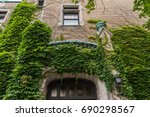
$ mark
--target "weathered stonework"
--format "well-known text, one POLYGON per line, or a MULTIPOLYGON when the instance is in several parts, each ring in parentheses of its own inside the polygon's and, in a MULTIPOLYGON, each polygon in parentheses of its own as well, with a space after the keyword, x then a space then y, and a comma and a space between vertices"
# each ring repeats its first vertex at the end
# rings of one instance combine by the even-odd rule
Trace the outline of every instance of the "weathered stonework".
POLYGON ((88 36, 93 35, 95 35, 96 31, 95 29, 91 29, 90 27, 95 27, 95 25, 92 25, 86 22, 90 19, 99 19, 107 21, 108 28, 109 27, 116 27, 124 25, 140 25, 144 23, 144 21, 143 19, 139 19, 138 14, 137 12, 133 12, 133 1, 135 0, 103 0, 103 4, 101 1, 102 0, 96 0, 96 9, 89 14, 88 12, 87 14, 87 9, 85 8, 86 2, 86 0, 80 0, 79 4, 83 7, 81 9, 82 15, 83 25, 74 27, 72 26, 60 26, 59 24, 62 19, 61 18, 61 6, 64 4, 72 4, 71 1, 72 0, 45 0, 43 10, 41 19, 53 28, 53 32, 52 39, 55 40, 61 35, 63 35, 65 39, 73 39, 88 40, 88 36))
MULTIPOLYGON (((72 4, 71 1, 72 0, 45 0, 44 3, 44 5, 40 14, 41 14, 39 19, 45 22, 50 26, 53 28, 53 32, 52 39, 55 40, 61 36, 59 35, 63 35, 64 39, 78 39, 86 41, 88 41, 88 37, 96 34, 95 25, 87 23, 88 20, 91 19, 99 19, 107 21, 108 28, 109 27, 116 27, 124 25, 140 25, 144 23, 144 20, 139 18, 137 12, 133 12, 133 1, 135 0, 103 0, 103 2, 100 0, 96 0, 96 9, 89 14, 86 9, 85 6, 87 4, 87 0, 80 0, 79 5, 81 5, 80 12, 81 14, 80 19, 82 20, 82 24, 79 26, 64 26, 60 25, 60 23, 62 19, 61 14, 62 10, 61 8, 63 4, 72 4)), ((0 9, 9 9, 10 12, 9 13, 7 17, 5 22, 6 22, 12 11, 18 3, 4 3, 3 6, 1 2, 0 9)), ((31 2, 37 4, 38 4, 38 0, 28 0, 26 1, 31 2)))
MULTIPOLYGON (((14 3, 7 2, 3 3, 0 3, 0 9, 1 11, 5 10, 8 11, 6 16, 3 22, 4 26, 6 24, 9 18, 12 13, 13 9, 15 8, 17 4, 20 4, 18 3, 14 3)), ((36 3, 37 0, 26 0, 30 3, 36 3)))
POLYGON ((80 78, 92 81, 95 85, 96 86, 97 98, 99 100, 106 100, 110 99, 108 97, 108 92, 105 85, 105 82, 101 81, 97 76, 91 76, 87 74, 83 73, 74 74, 68 73, 64 73, 60 75, 61 74, 56 73, 53 69, 49 68, 46 70, 44 70, 43 77, 43 81, 41 85, 41 90, 42 92, 45 96, 46 97, 47 92, 47 88, 48 84, 54 80, 60 79, 63 78, 63 79, 66 78, 80 78))
POLYGON ((50 68, 46 68, 43 72, 43 79, 41 83, 41 91, 44 96, 45 99, 46 97, 47 91, 47 87, 49 83, 55 80, 65 78, 81 78, 83 79, 92 81, 95 85, 96 87, 97 99, 100 100, 127 100, 127 98, 119 95, 115 87, 114 88, 112 91, 113 92, 109 92, 106 88, 105 82, 101 80, 100 79, 99 77, 95 76, 91 76, 87 74, 83 73, 74 74, 68 73, 58 74, 55 69, 50 68))
MULTIPOLYGON (((89 41, 88 37, 91 35, 95 35, 96 33, 95 24, 90 24, 86 22, 90 19, 99 19, 107 21, 107 26, 110 27, 117 27, 125 25, 141 25, 145 22, 144 21, 143 19, 139 19, 138 14, 137 12, 133 12, 132 10, 133 6, 133 1, 135 0, 103 0, 103 2, 100 0, 96 0, 96 9, 89 14, 88 12, 87 14, 87 10, 85 7, 87 0, 80 0, 80 11, 81 25, 77 26, 65 26, 61 25, 62 17, 61 15, 62 11, 62 5, 65 4, 72 4, 70 0, 45 0, 42 9, 39 14, 40 14, 39 19, 44 22, 48 24, 53 30, 52 40, 58 40, 56 39, 62 35, 63 35, 64 39, 69 39, 69 40, 73 39, 77 39, 85 41, 89 41)), ((41 91, 46 95, 47 91, 47 87, 50 82, 56 79, 65 78, 75 78, 77 77, 85 79, 92 81, 95 85, 97 90, 97 99, 105 100, 109 99, 109 100, 113 99, 117 100, 121 99, 125 99, 127 98, 118 96, 118 91, 114 88, 112 92, 108 92, 105 85, 105 82, 101 81, 97 76, 90 76, 84 73, 76 74, 65 73, 61 75, 56 73, 56 71, 48 68, 44 70, 43 76, 43 80, 41 83, 41 91)), ((6 10, 10 10, 5 20, 6 23, 8 19, 8 18, 12 12, 12 11, 18 3, 6 3, 2 5, 0 5, 0 9, 6 10)), ((102 40, 106 34, 109 38, 108 37, 108 42, 106 45, 106 49, 114 51, 113 50, 113 49, 110 38, 112 36, 104 33, 101 36, 102 40)), ((36 0, 27 0, 36 4, 39 2, 36 0)), ((114 70, 116 69, 112 69, 112 74, 119 74, 114 70)))

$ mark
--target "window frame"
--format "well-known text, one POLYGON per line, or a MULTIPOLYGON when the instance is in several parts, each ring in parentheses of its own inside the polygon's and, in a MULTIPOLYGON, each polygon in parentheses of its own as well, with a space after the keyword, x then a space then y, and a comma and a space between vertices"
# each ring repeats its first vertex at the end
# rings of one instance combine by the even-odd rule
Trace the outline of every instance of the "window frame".
MULTIPOLYGON (((82 8, 80 4, 63 4, 61 5, 60 14, 60 22, 57 24, 64 27, 68 26, 67 27, 71 26, 75 27, 78 26, 76 27, 81 26, 84 24, 82 18, 82 12, 81 8, 82 8), (64 14, 78 14, 78 25, 73 25, 75 24, 71 25, 72 24, 68 25, 65 25, 64 22, 65 18, 64 20, 64 14)), ((70 20, 71 22, 71 19, 70 20)))
POLYGON ((6 12, 6 13, 2 21, 0 21, 0 24, 4 23, 6 20, 8 16, 9 10, 7 9, 0 9, 0 14, 1 16, 1 12, 6 12))
POLYGON ((45 0, 38 0, 37 5, 38 3, 38 7, 43 7, 44 5, 45 0))
POLYGON ((64 21, 65 23, 65 19, 66 20, 78 21, 78 24, 76 25, 72 25, 72 26, 76 26, 80 25, 79 18, 79 14, 80 13, 63 13, 63 25, 65 26, 69 26, 71 25, 65 25, 64 21), (69 18, 71 19, 69 19, 65 18, 65 14, 70 14, 71 15, 76 14, 78 17, 78 18, 74 19, 69 18))

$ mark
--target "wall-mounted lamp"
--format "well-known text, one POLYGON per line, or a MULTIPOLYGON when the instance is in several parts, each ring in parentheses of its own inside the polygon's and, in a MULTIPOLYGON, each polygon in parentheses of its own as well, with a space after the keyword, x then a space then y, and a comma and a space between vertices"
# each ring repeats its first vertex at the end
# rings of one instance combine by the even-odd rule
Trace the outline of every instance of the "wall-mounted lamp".
POLYGON ((122 79, 120 77, 116 77, 115 80, 116 85, 117 84, 121 84, 122 83, 122 79))
POLYGON ((38 5, 39 7, 43 7, 44 3, 44 0, 38 0, 38 5))
POLYGON ((122 80, 120 77, 115 77, 115 81, 116 89, 119 91, 117 92, 121 92, 121 88, 122 80))

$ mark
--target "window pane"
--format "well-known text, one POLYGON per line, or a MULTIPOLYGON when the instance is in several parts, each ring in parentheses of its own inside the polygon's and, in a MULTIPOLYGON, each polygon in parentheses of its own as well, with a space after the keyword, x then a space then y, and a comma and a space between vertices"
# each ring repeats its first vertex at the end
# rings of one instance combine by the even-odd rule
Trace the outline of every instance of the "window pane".
POLYGON ((66 91, 65 87, 61 87, 60 92, 60 97, 65 97, 66 95, 66 91))
POLYGON ((78 14, 64 14, 64 19, 79 19, 78 16, 78 14))
POLYGON ((79 96, 83 96, 83 92, 84 94, 82 87, 78 87, 77 92, 78 97, 79 96))
POLYGON ((87 87, 85 90, 85 95, 87 96, 91 96, 92 95, 92 91, 91 91, 90 87, 87 87))
POLYGON ((0 11, 0 21, 1 23, 4 19, 7 13, 7 11, 0 11))
POLYGON ((6 16, 1 16, 0 14, 0 19, 4 19, 5 17, 6 16))
POLYGON ((0 17, 0 23, 5 19, 2 17, 0 17))
POLYGON ((56 97, 57 95, 57 89, 55 88, 53 89, 52 89, 51 93, 51 97, 56 97))
POLYGON ((64 20, 64 25, 79 25, 78 20, 64 20))
POLYGON ((57 80, 50 82, 47 88, 47 99, 96 99, 96 88, 94 84, 92 84, 92 82, 80 79, 78 79, 77 85, 76 83, 76 79, 74 78, 75 79, 66 78, 65 80, 64 78, 62 85, 61 82, 60 84, 61 80, 57 80))
POLYGON ((69 96, 74 96, 74 88, 70 88, 69 91, 69 96))

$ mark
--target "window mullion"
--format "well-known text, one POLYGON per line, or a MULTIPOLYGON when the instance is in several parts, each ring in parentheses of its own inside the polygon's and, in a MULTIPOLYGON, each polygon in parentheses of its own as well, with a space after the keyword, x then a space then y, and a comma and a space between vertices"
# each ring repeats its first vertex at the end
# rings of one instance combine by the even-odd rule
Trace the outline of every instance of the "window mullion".
POLYGON ((79 7, 80 6, 76 5, 78 7, 75 7, 75 5, 67 5, 69 6, 64 5, 63 8, 62 13, 63 11, 63 20, 62 24, 65 25, 79 25, 79 7))
POLYGON ((69 88, 70 87, 66 86, 66 97, 69 97, 69 88))

